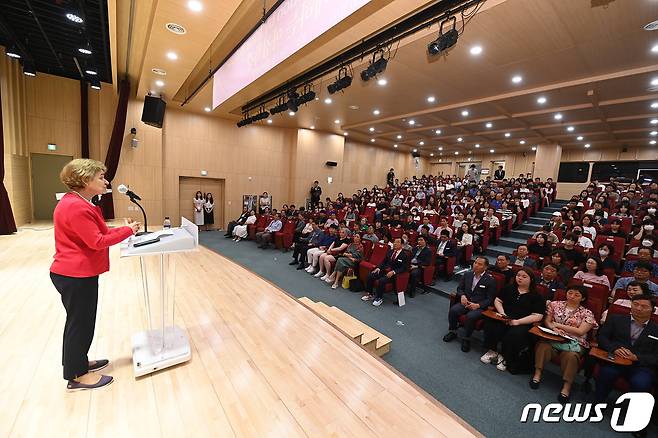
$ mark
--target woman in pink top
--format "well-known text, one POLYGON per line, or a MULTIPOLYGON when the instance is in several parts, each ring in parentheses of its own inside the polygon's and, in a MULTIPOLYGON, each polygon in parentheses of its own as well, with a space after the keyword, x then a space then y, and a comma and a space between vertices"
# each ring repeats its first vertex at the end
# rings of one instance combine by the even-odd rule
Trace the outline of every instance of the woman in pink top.
POLYGON ((591 283, 601 284, 607 286, 610 290, 610 283, 608 278, 605 274, 604 276, 602 270, 602 265, 599 259, 591 257, 586 260, 586 271, 579 271, 574 275, 573 279, 579 279, 591 283))

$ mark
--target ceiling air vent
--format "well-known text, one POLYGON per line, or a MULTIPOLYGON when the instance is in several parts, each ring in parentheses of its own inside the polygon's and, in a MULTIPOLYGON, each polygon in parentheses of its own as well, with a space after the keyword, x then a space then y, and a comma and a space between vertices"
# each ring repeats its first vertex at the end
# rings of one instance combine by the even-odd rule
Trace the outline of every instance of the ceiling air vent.
POLYGON ((182 35, 186 33, 186 29, 182 26, 178 24, 174 23, 166 23, 166 28, 171 32, 175 34, 182 35))
POLYGON ((655 21, 651 22, 644 26, 644 29, 648 31, 658 30, 658 20, 655 21))
POLYGON ((165 70, 158 68, 153 68, 152 71, 153 73, 161 76, 165 76, 167 74, 165 70))

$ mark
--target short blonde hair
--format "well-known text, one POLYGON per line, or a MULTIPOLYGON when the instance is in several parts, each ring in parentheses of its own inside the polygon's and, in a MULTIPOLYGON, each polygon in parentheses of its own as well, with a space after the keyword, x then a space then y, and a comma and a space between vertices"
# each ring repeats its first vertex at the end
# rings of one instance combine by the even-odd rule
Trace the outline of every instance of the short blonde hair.
POLYGON ((106 172, 107 168, 102 162, 91 159, 74 159, 65 165, 60 174, 60 180, 71 190, 81 189, 85 188, 88 182, 100 172, 106 172))

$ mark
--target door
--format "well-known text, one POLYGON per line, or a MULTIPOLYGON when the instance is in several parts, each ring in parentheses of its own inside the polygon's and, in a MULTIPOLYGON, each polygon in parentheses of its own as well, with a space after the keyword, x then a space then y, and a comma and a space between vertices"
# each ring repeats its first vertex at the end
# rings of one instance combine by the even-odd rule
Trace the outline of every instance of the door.
MULTIPOLYGON (((191 221, 194 219, 194 213, 193 200, 197 191, 201 191, 204 195, 208 193, 212 193, 215 205, 214 212, 214 224, 208 226, 208 229, 215 229, 224 228, 224 179, 201 178, 187 177, 179 177, 179 216, 185 217, 191 221)), ((179 218, 171 218, 173 223, 178 223, 179 218)), ((205 226, 200 228, 204 230, 205 226)))
POLYGON ((32 189, 34 220, 52 220, 54 208, 57 204, 56 193, 62 193, 70 190, 59 180, 59 175, 63 167, 72 160, 72 156, 68 156, 49 154, 39 154, 33 153, 31 156, 31 169, 32 189))

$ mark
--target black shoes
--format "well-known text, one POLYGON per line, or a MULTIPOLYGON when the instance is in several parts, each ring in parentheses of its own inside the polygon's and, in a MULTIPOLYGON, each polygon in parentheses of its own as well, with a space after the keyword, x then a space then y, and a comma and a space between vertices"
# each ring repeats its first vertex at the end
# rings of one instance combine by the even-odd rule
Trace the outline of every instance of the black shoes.
POLYGON ((300 263, 296 260, 293 260, 293 261, 288 264, 291 265, 296 265, 300 263))
POLYGON ((306 266, 302 263, 298 265, 296 269, 299 270, 306 269, 306 266))
POLYGON ((540 385, 540 381, 537 381, 533 378, 532 377, 529 381, 529 387, 534 390, 535 390, 539 389, 540 385))
POLYGON ((465 352, 469 352, 471 347, 470 346, 470 341, 465 339, 463 339, 461 345, 461 351, 467 353, 465 352))
POLYGON ((100 379, 97 383, 93 384, 85 384, 78 382, 74 380, 69 380, 67 386, 67 390, 70 392, 85 390, 89 390, 98 389, 109 385, 115 380, 110 376, 102 375, 100 379))
POLYGON ((99 359, 101 360, 96 360, 93 365, 88 367, 88 372, 98 371, 108 366, 109 362, 109 360, 105 359, 99 359))
POLYGON ((568 402, 570 398, 570 396, 569 395, 565 395, 561 393, 559 393, 558 396, 558 402, 564 404, 568 402))
POLYGON ((450 342, 457 338, 457 334, 454 332, 450 331, 443 337, 443 341, 446 342, 450 342))

